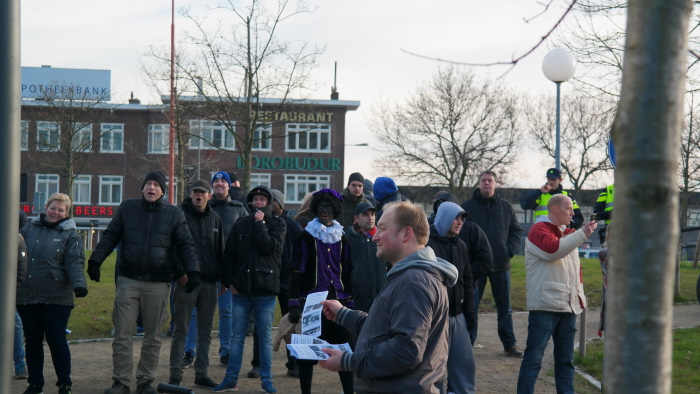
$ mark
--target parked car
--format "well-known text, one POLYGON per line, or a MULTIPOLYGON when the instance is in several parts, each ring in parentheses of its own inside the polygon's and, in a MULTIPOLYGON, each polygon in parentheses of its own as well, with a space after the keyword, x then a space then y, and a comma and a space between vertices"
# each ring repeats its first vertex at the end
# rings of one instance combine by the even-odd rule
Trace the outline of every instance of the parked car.
POLYGON ((582 258, 593 258, 597 259, 600 251, 602 249, 598 248, 590 248, 586 249, 580 249, 579 252, 579 257, 582 258))

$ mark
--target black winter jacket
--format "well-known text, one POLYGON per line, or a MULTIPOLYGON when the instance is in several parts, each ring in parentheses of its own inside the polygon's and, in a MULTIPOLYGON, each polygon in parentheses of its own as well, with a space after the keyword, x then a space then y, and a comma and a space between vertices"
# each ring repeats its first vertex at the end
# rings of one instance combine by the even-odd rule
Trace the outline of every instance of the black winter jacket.
POLYGON ((223 224, 224 242, 226 242, 234 224, 239 218, 247 216, 249 215, 243 203, 237 200, 234 200, 229 197, 223 200, 213 197, 209 202, 209 204, 214 211, 220 216, 223 224))
MULTIPOLYGON (((206 206, 205 212, 199 212, 193 204, 192 199, 188 197, 183 200, 181 206, 186 218, 193 240, 199 263, 201 279, 208 282, 217 282, 221 280, 225 244, 224 239, 224 234, 221 217, 209 206, 206 206)), ((178 259, 177 269, 172 279, 176 280, 186 274, 186 270, 178 259)))
POLYGON ((291 264, 293 257, 293 250, 295 241, 303 231, 303 229, 301 225, 293 219, 287 216, 287 211, 285 211, 281 217, 285 222, 287 226, 281 262, 280 277, 280 293, 288 296, 290 291, 291 273, 291 264))
POLYGON ((345 228, 345 233, 349 246, 353 269, 351 275, 353 287, 352 294, 355 306, 355 309, 368 312, 374 300, 386 283, 387 263, 377 257, 377 248, 376 243, 370 238, 359 232, 352 225, 345 228))
POLYGON ((170 282, 175 266, 174 260, 171 254, 173 247, 187 272, 199 271, 199 265, 191 234, 182 210, 162 199, 150 203, 143 198, 137 199, 129 199, 122 202, 89 260, 100 265, 121 241, 119 268, 119 274, 135 280, 159 282, 170 282))
POLYGON ((480 227, 473 222, 466 221, 457 237, 464 241, 467 246, 474 284, 475 286, 482 275, 488 274, 491 270, 493 259, 493 254, 488 240, 486 235, 480 227))
POLYGON ((440 235, 433 225, 430 226, 430 236, 427 245, 432 248, 436 256, 449 262, 457 268, 458 272, 457 283, 453 286, 447 288, 449 300, 449 316, 453 317, 458 316, 463 313, 467 316, 474 316, 475 303, 474 298, 472 274, 466 244, 456 236, 448 237, 444 237, 440 235))
POLYGON ((28 261, 26 278, 21 286, 17 288, 16 305, 39 304, 50 304, 70 306, 74 305, 73 289, 80 287, 87 288, 84 272, 84 263, 85 259, 82 239, 77 232, 75 222, 71 219, 64 220, 55 225, 48 225, 41 220, 42 214, 31 220, 30 224, 22 228, 20 232, 29 246, 27 252, 28 261))
POLYGON ((462 203, 461 207, 469 214, 467 221, 476 223, 485 233, 493 253, 492 272, 508 271, 511 267, 510 260, 517 252, 521 239, 522 230, 518 222, 511 204, 507 201, 500 199, 497 192, 490 198, 481 196, 480 189, 476 189, 472 198, 462 203))
POLYGON ((18 261, 16 283, 18 287, 23 283, 26 277, 27 267, 27 250, 25 241, 21 234, 18 234, 18 261))
POLYGON ((287 227, 285 220, 280 217, 271 215, 271 204, 261 209, 265 214, 264 220, 256 222, 250 207, 248 207, 250 216, 242 217, 234 224, 226 244, 222 281, 225 286, 233 285, 238 292, 251 295, 271 295, 278 294, 280 290, 280 278, 281 262, 287 227))

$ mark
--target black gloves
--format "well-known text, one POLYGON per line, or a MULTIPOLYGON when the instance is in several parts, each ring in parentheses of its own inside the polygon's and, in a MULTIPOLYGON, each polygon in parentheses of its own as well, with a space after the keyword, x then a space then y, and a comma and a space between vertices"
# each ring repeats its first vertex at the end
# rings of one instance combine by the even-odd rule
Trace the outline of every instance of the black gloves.
POLYGON ((84 297, 86 297, 88 293, 88 289, 84 287, 78 287, 73 289, 75 296, 79 298, 84 297))
POLYGON ((187 272, 188 281, 186 285, 186 292, 188 293, 192 293, 200 284, 200 273, 197 271, 191 271, 187 272))
POLYGON ((476 316, 474 312, 468 312, 464 314, 467 325, 468 330, 471 330, 476 326, 477 322, 476 316))
POLYGON ((291 306, 289 309, 289 320, 292 324, 296 324, 301 319, 302 315, 302 311, 301 306, 296 305, 298 306, 291 306))
MULTIPOLYGON (((93 260, 89 260, 88 262, 88 266, 87 271, 90 279, 96 282, 100 282, 100 264, 93 260)), ((86 291, 85 295, 86 293, 87 295, 87 289, 86 291)))

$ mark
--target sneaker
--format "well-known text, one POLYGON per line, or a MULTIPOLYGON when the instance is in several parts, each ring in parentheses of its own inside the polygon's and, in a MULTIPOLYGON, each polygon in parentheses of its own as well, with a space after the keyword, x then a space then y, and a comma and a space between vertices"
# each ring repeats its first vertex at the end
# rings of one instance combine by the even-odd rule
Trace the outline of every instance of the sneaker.
POLYGON ((43 386, 34 384, 29 384, 28 388, 22 393, 24 394, 43 394, 43 386))
POLYGON ((266 393, 276 393, 278 392, 274 387, 272 383, 273 382, 263 382, 261 386, 263 392, 266 393))
POLYGON ((157 394, 157 391, 153 388, 151 386, 150 382, 146 382, 139 384, 137 387, 136 394, 157 394))
POLYGON ((238 387, 237 386, 237 380, 234 380, 229 378, 225 378, 223 382, 216 386, 212 388, 213 393, 214 392, 230 392, 237 391, 238 387))
POLYGON ((510 356, 518 358, 523 358, 523 352, 519 350, 517 346, 513 346, 506 349, 504 351, 510 356))
POLYGON ((185 369, 190 367, 194 361, 195 355, 186 352, 184 355, 181 366, 181 368, 185 369))
POLYGON ((112 387, 106 390, 105 390, 104 394, 130 394, 130 388, 122 383, 118 381, 115 381, 112 386, 112 387))
POLYGON ((179 377, 175 377, 171 376, 168 381, 168 384, 173 385, 180 386, 181 382, 181 378, 179 377))
POLYGON ((28 373, 25 365, 21 365, 15 369, 15 374, 14 378, 18 380, 21 380, 28 379, 28 373))
POLYGON ((217 384, 208 376, 203 376, 199 377, 195 377, 194 384, 195 387, 213 388, 217 386, 217 384))
POLYGON ((145 331, 143 327, 139 327, 137 326, 136 336, 142 337, 143 336, 144 336, 145 331))
POLYGON ((71 387, 72 386, 66 385, 62 385, 58 387, 58 394, 72 394, 71 387))
POLYGON ((259 366, 253 366, 251 370, 247 373, 247 377, 250 378, 258 378, 260 377, 259 372, 259 366))
POLYGON ((227 354, 228 355, 221 356, 219 361, 220 365, 222 365, 228 367, 229 359, 229 355, 227 354))
POLYGON ((286 375, 292 377, 299 378, 299 373, 298 368, 289 368, 287 371, 286 375))

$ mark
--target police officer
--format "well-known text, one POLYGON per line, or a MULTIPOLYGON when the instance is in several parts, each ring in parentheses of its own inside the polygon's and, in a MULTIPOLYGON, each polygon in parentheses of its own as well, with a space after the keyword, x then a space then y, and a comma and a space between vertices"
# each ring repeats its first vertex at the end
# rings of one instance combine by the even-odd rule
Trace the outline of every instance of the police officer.
POLYGON ((561 171, 556 168, 549 168, 546 173, 547 182, 541 187, 537 189, 521 200, 520 205, 523 210, 535 210, 535 219, 548 215, 547 203, 552 196, 556 194, 562 194, 570 197, 573 201, 574 215, 569 226, 575 229, 580 228, 583 222, 583 217, 580 209, 574 197, 570 192, 564 191, 561 183, 563 179, 561 171))
POLYGON ((602 245, 605 241, 607 232, 607 226, 610 224, 612 216, 612 211, 614 207, 614 184, 607 186, 605 190, 601 192, 594 206, 594 212, 597 216, 597 220, 605 220, 605 226, 600 228, 598 232, 600 237, 600 242, 602 245))

